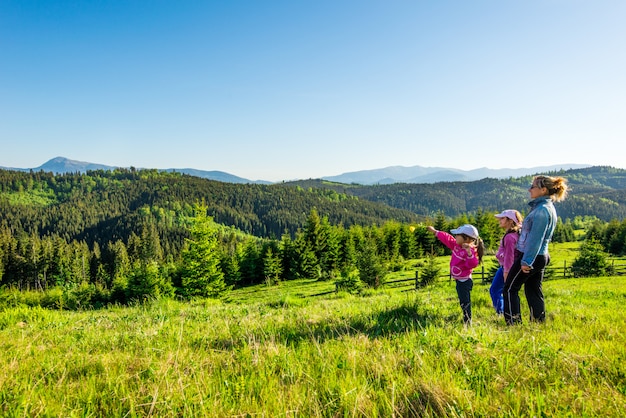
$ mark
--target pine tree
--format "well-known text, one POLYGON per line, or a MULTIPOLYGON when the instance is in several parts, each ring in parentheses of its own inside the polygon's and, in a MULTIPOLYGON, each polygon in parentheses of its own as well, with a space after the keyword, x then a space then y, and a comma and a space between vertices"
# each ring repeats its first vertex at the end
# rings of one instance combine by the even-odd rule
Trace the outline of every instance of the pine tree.
POLYGON ((124 303, 127 301, 127 291, 129 279, 129 275, 131 271, 131 263, 127 252, 126 245, 120 240, 113 243, 109 242, 108 246, 108 250, 111 259, 110 264, 108 267, 109 276, 111 280, 111 296, 114 301, 124 303))
POLYGON ((265 281, 268 285, 273 285, 278 283, 282 274, 282 269, 281 260, 279 256, 273 251, 271 246, 268 246, 263 259, 263 266, 265 281))
POLYGON ((402 255, 405 259, 411 259, 418 258, 419 256, 416 243, 414 234, 415 228, 414 226, 402 226, 400 230, 400 251, 402 255))
POLYGON ((485 246, 488 248, 497 248, 500 239, 502 235, 502 231, 499 226, 498 219, 494 215, 494 213, 485 211, 481 209, 479 209, 469 222, 478 229, 480 237, 483 241, 485 246))
POLYGON ((312 278, 320 279, 320 274, 319 261, 309 242, 308 242, 303 233, 297 233, 294 245, 297 257, 297 265, 295 273, 295 278, 307 278, 314 279, 312 278))
POLYGON ((579 277, 604 276, 611 272, 611 267, 607 260, 607 256, 602 245, 596 239, 592 239, 584 242, 581 246, 579 256, 574 261, 572 265, 572 270, 575 277, 579 277))
POLYGON ((111 255, 111 264, 109 267, 109 273, 113 281, 117 279, 125 278, 131 270, 131 262, 125 244, 120 240, 113 243, 109 243, 108 250, 111 255))
POLYGON ((562 219, 558 218, 555 230, 552 238, 552 242, 571 242, 576 240, 575 234, 573 229, 572 224, 569 220, 563 224, 562 219))
POLYGON ((349 230, 344 230, 341 239, 341 243, 340 248, 342 249, 340 262, 342 271, 349 271, 353 270, 356 266, 357 255, 356 244, 356 239, 354 234, 352 233, 354 229, 352 228, 349 230))
POLYGON ((449 226, 444 213, 440 211, 436 214, 434 225, 433 224, 434 228, 440 231, 447 231, 449 226))
POLYGON ((324 278, 333 278, 338 270, 340 255, 340 243, 337 228, 330 225, 327 217, 323 217, 321 221, 320 230, 320 235, 323 246, 318 249, 319 253, 318 256, 323 279, 324 278))
POLYGON ((421 279, 420 281, 420 285, 425 286, 433 283, 436 279, 441 273, 441 269, 438 265, 436 261, 436 256, 433 254, 429 254, 427 257, 427 262, 422 270, 420 275, 421 279))
POLYGON ((190 238, 182 252, 181 269, 181 282, 182 286, 181 293, 187 297, 218 297, 224 294, 228 289, 224 279, 224 275, 219 266, 220 262, 218 248, 217 233, 211 217, 207 216, 207 208, 205 204, 195 206, 195 216, 192 220, 190 230, 190 238))
POLYGON ((219 265, 221 270, 224 274, 224 278, 225 282, 229 285, 238 285, 241 280, 241 275, 239 262, 239 258, 237 250, 233 250, 229 252, 224 249, 220 250, 220 263, 219 265))
POLYGON ((140 249, 140 258, 142 262, 154 261, 159 262, 163 260, 163 253, 158 232, 155 223, 154 219, 150 218, 148 225, 144 225, 142 229, 140 249))
POLYGON ((374 288, 380 287, 385 281, 385 270, 377 252, 376 244, 374 240, 370 238, 365 243, 357 259, 357 268, 358 266, 360 280, 367 285, 374 288))
POLYGON ((239 266, 239 270, 241 279, 241 285, 250 285, 260 283, 262 280, 262 275, 259 271, 262 264, 258 246, 257 244, 258 240, 253 238, 250 238, 245 241, 244 245, 243 252, 239 266))
POLYGON ((156 261, 148 261, 150 262, 137 264, 130 275, 126 295, 128 300, 143 300, 150 298, 170 297, 174 295, 174 290, 169 279, 165 276, 156 261))
POLYGON ((286 280, 291 280, 297 277, 298 264, 298 260, 296 248, 294 242, 288 233, 284 233, 282 237, 280 243, 279 250, 279 254, 282 261, 282 270, 283 274, 282 277, 286 280))

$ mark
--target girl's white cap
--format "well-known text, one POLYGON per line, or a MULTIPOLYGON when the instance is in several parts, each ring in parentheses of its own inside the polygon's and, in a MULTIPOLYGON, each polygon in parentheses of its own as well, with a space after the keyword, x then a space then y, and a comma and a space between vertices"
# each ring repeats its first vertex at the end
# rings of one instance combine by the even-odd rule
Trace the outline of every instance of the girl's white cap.
POLYGON ((506 218, 510 219, 514 221, 516 225, 520 225, 520 221, 517 216, 517 212, 514 210, 508 209, 510 210, 505 210, 499 214, 496 214, 495 217, 500 218, 506 218))
POLYGON ((450 232, 454 235, 464 234, 472 238, 477 239, 479 238, 479 235, 478 231, 474 226, 469 224, 465 224, 455 229, 452 229, 450 232))

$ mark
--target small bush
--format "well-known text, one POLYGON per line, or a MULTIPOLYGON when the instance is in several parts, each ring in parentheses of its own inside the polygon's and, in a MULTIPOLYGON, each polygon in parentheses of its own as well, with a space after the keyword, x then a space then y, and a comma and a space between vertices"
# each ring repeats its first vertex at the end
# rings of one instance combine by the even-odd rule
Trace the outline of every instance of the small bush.
POLYGON ((95 287, 87 282, 84 282, 79 285, 65 290, 63 307, 67 307, 67 309, 76 310, 92 307, 92 302, 95 292, 95 287))
POLYGON ((583 243, 580 248, 580 254, 574 261, 572 265, 572 272, 575 277, 595 277, 608 275, 613 271, 607 260, 608 254, 604 252, 603 246, 596 239, 590 239, 583 243))
POLYGON ((0 308, 5 309, 17 307, 25 304, 23 300, 22 294, 19 290, 12 288, 2 288, 0 291, 0 308))
POLYGON ((358 270, 354 269, 353 270, 342 272, 341 276, 334 281, 338 291, 344 291, 350 293, 360 293, 363 287, 363 283, 360 279, 360 275, 358 270))
POLYGON ((377 252, 374 242, 367 242, 357 260, 357 266, 359 273, 359 277, 362 282, 368 286, 376 289, 385 283, 386 275, 386 270, 382 263, 381 259, 377 252))
POLYGON ((25 291, 17 292, 20 294, 15 296, 19 301, 25 305, 32 307, 41 306, 42 297, 44 293, 39 291, 35 291, 29 290, 30 291, 25 291))
POLYGON ((427 256, 427 261, 420 274, 420 285, 423 286, 429 285, 435 281, 437 277, 441 275, 441 268, 437 265, 436 258, 435 254, 431 254, 427 256))
POLYGON ((65 296, 63 289, 59 287, 53 287, 44 292, 40 299, 40 303, 41 307, 51 309, 63 309, 66 307, 65 296))
POLYGON ((166 277, 155 262, 151 262, 143 265, 136 266, 133 271, 128 282, 127 293, 128 300, 136 300, 140 301, 152 298, 171 297, 174 295, 174 289, 168 277, 166 277))

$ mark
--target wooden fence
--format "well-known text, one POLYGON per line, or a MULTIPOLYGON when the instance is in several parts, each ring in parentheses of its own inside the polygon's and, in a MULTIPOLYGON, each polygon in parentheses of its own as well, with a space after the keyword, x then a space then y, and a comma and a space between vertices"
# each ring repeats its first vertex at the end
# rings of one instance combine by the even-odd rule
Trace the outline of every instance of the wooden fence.
MULTIPOLYGON (((417 270, 414 277, 394 279, 386 281, 382 287, 389 288, 403 288, 403 291, 409 291, 419 289, 422 285, 420 278, 419 270, 417 270)), ((546 269, 545 280, 564 278, 573 278, 574 276, 572 269, 572 265, 564 261, 562 266, 551 266, 546 269)), ((474 280, 480 280, 484 283, 489 283, 493 278, 493 271, 486 271, 482 264, 479 270, 474 270, 472 275, 474 280)), ((612 275, 617 275, 619 276, 626 275, 626 260, 611 260, 612 275)), ((321 296, 335 293, 339 291, 336 284, 335 289, 325 292, 309 296, 321 296)), ((438 276, 435 280, 453 280, 449 272, 445 275, 438 276)))
MULTIPOLYGON (((568 265, 567 261, 564 261, 562 266, 551 266, 546 268, 545 280, 561 278, 573 278, 574 276, 571 263, 568 265)), ((392 288, 411 287, 407 290, 418 289, 421 285, 419 271, 415 271, 415 277, 409 278, 404 278, 386 281, 384 287, 392 288)), ((481 265, 480 270, 474 270, 472 275, 474 280, 481 280, 484 284, 492 281, 494 272, 486 271, 484 265, 481 265)), ((626 275, 626 260, 611 260, 612 275, 626 275)), ((436 279, 446 279, 453 280, 449 272, 448 274, 440 276, 436 279)))
MULTIPOLYGON (((562 278, 563 279, 574 278, 571 262, 568 266, 567 261, 564 261, 562 266, 551 266, 546 268, 545 278, 546 280, 562 278)), ((385 282, 385 287, 402 287, 410 284, 412 287, 416 289, 420 287, 420 282, 419 269, 415 273, 415 277, 404 279, 388 280, 390 281, 385 282)), ((479 270, 474 270, 471 277, 475 280, 480 280, 484 283, 489 283, 493 278, 493 271, 485 271, 485 266, 481 265, 479 270)), ((626 275, 626 261, 622 260, 611 260, 612 275, 618 276, 622 276, 626 275)), ((449 273, 444 276, 440 276, 436 279, 447 279, 452 280, 452 275, 449 273)))

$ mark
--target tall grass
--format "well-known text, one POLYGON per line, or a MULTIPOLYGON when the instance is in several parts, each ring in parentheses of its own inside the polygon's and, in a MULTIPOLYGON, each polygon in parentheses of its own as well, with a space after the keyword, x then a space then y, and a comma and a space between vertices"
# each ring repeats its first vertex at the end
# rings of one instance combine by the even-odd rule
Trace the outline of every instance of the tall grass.
POLYGON ((263 287, 235 291, 228 302, 196 301, 189 304, 165 299, 131 307, 114 307, 104 310, 71 312, 22 307, 9 308, 0 313, 0 416, 146 416, 273 417, 386 416, 620 416, 626 412, 626 322, 622 307, 626 301, 626 283, 622 277, 594 279, 549 280, 544 284, 549 318, 545 324, 526 323, 510 328, 491 309, 487 286, 477 282, 472 295, 475 324, 464 329, 454 287, 447 281, 416 291, 386 290, 358 297, 345 294, 312 295, 325 292, 329 283, 294 282, 271 288, 263 287))

